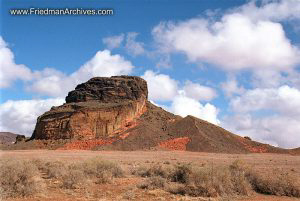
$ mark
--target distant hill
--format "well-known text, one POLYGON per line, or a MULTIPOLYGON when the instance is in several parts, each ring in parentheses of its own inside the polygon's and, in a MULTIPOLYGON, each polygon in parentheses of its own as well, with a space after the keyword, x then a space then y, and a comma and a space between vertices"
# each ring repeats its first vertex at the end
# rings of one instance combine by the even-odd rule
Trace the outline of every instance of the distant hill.
POLYGON ((300 147, 297 148, 293 149, 290 150, 290 152, 295 155, 300 155, 300 147))
POLYGON ((9 132, 0 132, 0 144, 12 144, 16 141, 16 137, 20 134, 17 134, 9 132))

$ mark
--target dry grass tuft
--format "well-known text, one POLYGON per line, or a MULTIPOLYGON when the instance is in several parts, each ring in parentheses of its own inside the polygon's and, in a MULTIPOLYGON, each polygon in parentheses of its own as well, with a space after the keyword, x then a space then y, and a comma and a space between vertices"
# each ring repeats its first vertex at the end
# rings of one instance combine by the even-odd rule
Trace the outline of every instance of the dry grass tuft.
POLYGON ((130 190, 128 191, 127 191, 123 194, 122 198, 126 200, 134 200, 136 197, 136 195, 134 191, 130 190))
POLYGON ((170 192, 176 194, 186 195, 198 197, 198 196, 209 197, 225 196, 238 195, 249 195, 251 192, 251 186, 246 177, 246 173, 243 169, 235 168, 236 164, 234 167, 196 167, 189 164, 177 164, 176 166, 170 169, 163 174, 159 170, 164 170, 166 167, 158 166, 149 168, 145 173, 140 176, 147 176, 150 178, 145 182, 139 185, 140 188, 151 189, 157 188, 161 188, 165 189, 170 192))
MULTIPOLYGON (((97 157, 92 159, 87 160, 69 165, 68 169, 71 169, 75 171, 75 170, 80 172, 84 175, 85 179, 95 180, 96 178, 96 183, 100 184, 107 183, 111 183, 113 180, 113 178, 120 177, 124 176, 124 172, 121 167, 117 164, 112 162, 103 160, 97 157)), ((77 174, 79 178, 79 174, 77 173, 77 174)))
POLYGON ((61 187, 64 188, 69 189, 73 189, 83 187, 85 187, 86 182, 86 178, 83 172, 80 170, 72 168, 68 168, 70 169, 64 173, 61 178, 62 179, 62 183, 61 187))
POLYGON ((263 174, 256 172, 244 162, 239 160, 235 160, 230 167, 230 168, 236 172, 241 172, 243 173, 243 177, 246 177, 248 182, 250 183, 254 191, 258 192, 259 193, 273 195, 281 196, 300 197, 300 184, 298 179, 292 176, 288 173, 280 171, 276 171, 276 173, 270 174, 263 174))
POLYGON ((296 197, 300 197, 300 184, 298 180, 297 182, 297 178, 291 176, 290 174, 286 173, 278 173, 271 175, 263 175, 253 172, 248 175, 248 178, 254 190, 259 193, 272 195, 283 196, 296 197), (275 177, 273 176, 276 175, 275 177))
MULTIPOLYGON (((149 190, 162 189, 173 194, 187 195, 195 197, 226 197, 250 195, 254 191, 264 194, 283 196, 300 197, 300 184, 298 178, 292 177, 291 173, 286 173, 278 171, 274 174, 267 174, 259 173, 242 161, 237 160, 228 166, 215 166, 213 165, 197 166, 190 164, 179 163, 175 165, 159 163, 154 164, 150 163, 146 166, 136 166, 132 173, 137 176, 146 177, 142 183, 137 185, 140 188, 149 190)), ((23 197, 33 195, 43 189, 42 181, 41 175, 46 175, 48 179, 53 180, 60 185, 61 188, 70 189, 87 188, 87 182, 91 182, 99 184, 111 183, 117 177, 124 177, 124 172, 119 164, 97 158, 66 164, 59 161, 44 161, 39 159, 35 159, 30 161, 1 160, 0 185, 0 193, 3 199, 11 197, 23 197)), ((136 195, 130 194, 124 195, 124 199, 130 199, 136 195)))
POLYGON ((46 172, 49 178, 61 179, 63 175, 69 174, 68 173, 67 165, 64 163, 60 161, 55 161, 53 162, 47 162, 41 167, 42 171, 46 172))
POLYGON ((231 172, 228 168, 224 167, 206 168, 189 168, 185 166, 181 166, 177 168, 175 175, 178 175, 172 180, 184 185, 177 185, 178 190, 175 187, 169 188, 172 193, 177 193, 185 195, 195 196, 212 197, 232 195, 249 195, 251 191, 251 187, 242 173, 238 172, 231 172))
POLYGON ((132 174, 137 175, 143 177, 150 177, 159 176, 163 178, 168 178, 170 173, 172 169, 168 166, 159 164, 154 164, 156 165, 152 165, 149 167, 141 166, 136 170, 133 171, 132 174))
POLYGON ((147 178, 147 180, 138 185, 138 188, 145 189, 153 190, 156 189, 164 189, 164 188, 166 185, 166 179, 159 176, 152 176, 154 177, 147 178))
POLYGON ((183 183, 187 184, 189 182, 190 176, 192 172, 192 168, 191 165, 185 164, 178 164, 174 167, 176 168, 170 173, 170 177, 171 181, 176 182, 183 183))
POLYGON ((86 174, 92 177, 101 177, 105 171, 111 174, 113 178, 114 177, 120 177, 124 176, 124 172, 121 167, 117 164, 112 162, 103 160, 99 158, 95 158, 93 159, 87 160, 85 161, 81 164, 83 169, 85 173, 86 174))
POLYGON ((42 187, 39 176, 37 167, 29 161, 6 160, 7 161, 1 161, 0 168, 1 170, 0 175, 0 179, 1 193, 3 198, 14 197, 23 197, 27 196, 32 195, 40 191, 42 187))

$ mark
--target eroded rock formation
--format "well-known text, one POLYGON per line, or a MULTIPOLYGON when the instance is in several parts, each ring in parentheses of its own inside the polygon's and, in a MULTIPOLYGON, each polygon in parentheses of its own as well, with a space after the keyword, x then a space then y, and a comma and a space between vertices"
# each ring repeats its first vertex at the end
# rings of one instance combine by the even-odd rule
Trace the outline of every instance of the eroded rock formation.
POLYGON ((146 111, 146 103, 148 94, 146 81, 141 78, 133 76, 115 76, 110 78, 102 77, 96 77, 91 79, 85 83, 78 85, 74 90, 70 92, 66 98, 66 103, 61 106, 50 108, 52 109, 38 118, 37 123, 32 138, 37 139, 72 139, 83 140, 96 139, 106 137, 112 137, 129 128, 135 124, 135 120, 146 111))
POLYGON ((41 147, 57 149, 82 149, 105 150, 140 150, 159 149, 208 152, 233 153, 291 153, 296 154, 300 152, 296 149, 292 152, 253 141, 243 137, 234 134, 220 127, 203 120, 190 116, 183 118, 168 112, 150 103, 147 99, 148 94, 146 81, 141 78, 132 76, 118 76, 108 78, 98 77, 90 79, 88 82, 78 85, 74 90, 70 92, 66 98, 66 103, 57 107, 53 107, 47 112, 38 118, 35 130, 32 137, 34 139, 35 147, 41 147))

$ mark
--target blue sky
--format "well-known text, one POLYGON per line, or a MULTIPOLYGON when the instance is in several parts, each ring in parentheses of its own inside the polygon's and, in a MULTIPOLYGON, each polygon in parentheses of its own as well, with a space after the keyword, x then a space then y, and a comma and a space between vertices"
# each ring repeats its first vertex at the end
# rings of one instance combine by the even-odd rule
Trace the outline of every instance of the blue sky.
POLYGON ((300 147, 300 58, 300 36, 300 0, 274 1, 206 0, 194 0, 182 1, 159 0, 93 1, 87 0, 55 1, 1 0, 1 18, 0 63, 1 67, 0 82, 1 91, 0 110, 0 130, 21 133, 31 135, 37 117, 54 105, 62 104, 67 93, 80 83, 94 76, 108 76, 125 74, 141 76, 148 81, 150 100, 170 111, 183 116, 190 114, 219 125, 242 136, 247 135, 256 140, 287 148, 300 147), (114 9, 113 16, 13 16, 9 14, 10 9, 27 9, 32 8, 55 8, 114 9))

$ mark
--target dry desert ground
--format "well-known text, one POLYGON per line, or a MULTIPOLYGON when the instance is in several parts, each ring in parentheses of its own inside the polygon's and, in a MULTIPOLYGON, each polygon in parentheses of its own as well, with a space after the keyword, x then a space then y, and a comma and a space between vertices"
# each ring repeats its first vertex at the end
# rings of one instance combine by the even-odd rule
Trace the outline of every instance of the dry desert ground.
MULTIPOLYGON (((262 201, 287 201, 300 200, 300 198, 292 197, 261 194, 254 191, 248 195, 217 196, 205 197, 193 196, 193 193, 183 195, 180 193, 172 193, 162 188, 156 188, 150 185, 148 175, 139 173, 143 168, 158 167, 166 168, 166 171, 161 174, 168 174, 168 167, 190 165, 194 167, 206 167, 213 172, 217 172, 218 167, 229 166, 237 161, 246 165, 260 174, 275 178, 283 174, 287 174, 291 178, 296 180, 300 178, 300 156, 296 156, 284 154, 226 154, 177 151, 95 151, 71 150, 16 150, 12 151, 0 151, 2 164, 8 161, 17 161, 28 160, 32 163, 41 165, 35 173, 39 183, 38 190, 35 194, 24 196, 7 197, 2 200, 16 201, 23 200, 29 201, 38 200, 42 201, 93 200, 167 200, 241 200, 253 201, 255 200, 262 201), (122 176, 114 176, 110 175, 106 177, 101 176, 102 179, 109 178, 107 182, 82 182, 89 179, 85 176, 73 186, 63 186, 66 179, 59 179, 59 176, 50 176, 44 167, 43 169, 41 163, 48 165, 54 163, 60 164, 62 166, 69 164, 75 164, 83 161, 96 159, 116 164, 123 170, 122 176)), ((155 186, 165 182, 161 177, 154 177, 155 186)), ((57 173, 65 171, 62 167, 58 167, 57 173)))

